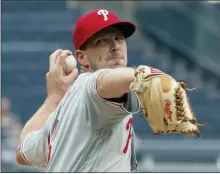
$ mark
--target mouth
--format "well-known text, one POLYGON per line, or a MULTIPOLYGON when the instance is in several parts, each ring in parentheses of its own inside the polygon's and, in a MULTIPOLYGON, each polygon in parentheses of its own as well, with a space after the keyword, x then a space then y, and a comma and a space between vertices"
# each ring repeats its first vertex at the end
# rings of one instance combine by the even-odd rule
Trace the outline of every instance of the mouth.
POLYGON ((123 59, 123 57, 118 55, 119 56, 112 56, 109 60, 122 59, 123 59))

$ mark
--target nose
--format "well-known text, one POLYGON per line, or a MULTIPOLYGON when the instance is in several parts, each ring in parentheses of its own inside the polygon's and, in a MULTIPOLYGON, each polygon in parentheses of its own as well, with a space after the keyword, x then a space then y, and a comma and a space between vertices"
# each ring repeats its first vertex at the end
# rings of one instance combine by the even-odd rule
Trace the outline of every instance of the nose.
POLYGON ((116 52, 120 50, 120 44, 116 41, 118 40, 113 39, 112 43, 111 52, 116 52))

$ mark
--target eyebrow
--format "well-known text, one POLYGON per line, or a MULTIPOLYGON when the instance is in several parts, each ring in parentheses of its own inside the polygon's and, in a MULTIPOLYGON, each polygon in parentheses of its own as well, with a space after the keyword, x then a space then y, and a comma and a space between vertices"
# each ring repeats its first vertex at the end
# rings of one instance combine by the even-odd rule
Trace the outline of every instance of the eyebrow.
MULTIPOLYGON (((99 36, 94 37, 94 40, 96 40, 103 37, 109 37, 104 34, 99 36)), ((123 36, 124 37, 123 33, 118 32, 113 34, 115 34, 115 36, 123 36)))
MULTIPOLYGON (((95 35, 87 41, 82 45, 81 50, 86 50, 88 45, 88 44, 93 43, 102 37, 104 37, 106 33, 104 32, 99 36, 96 35, 95 37, 95 35)), ((114 36, 123 36, 124 38, 124 34, 122 32, 118 31, 117 30, 114 34, 116 35, 114 36)))

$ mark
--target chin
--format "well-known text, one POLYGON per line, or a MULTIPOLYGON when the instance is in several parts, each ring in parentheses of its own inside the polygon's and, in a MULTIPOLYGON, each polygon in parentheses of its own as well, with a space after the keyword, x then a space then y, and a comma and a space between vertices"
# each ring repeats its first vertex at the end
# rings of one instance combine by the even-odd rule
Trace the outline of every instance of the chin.
POLYGON ((126 67, 126 65, 122 64, 117 64, 119 65, 114 65, 113 68, 115 68, 126 67))

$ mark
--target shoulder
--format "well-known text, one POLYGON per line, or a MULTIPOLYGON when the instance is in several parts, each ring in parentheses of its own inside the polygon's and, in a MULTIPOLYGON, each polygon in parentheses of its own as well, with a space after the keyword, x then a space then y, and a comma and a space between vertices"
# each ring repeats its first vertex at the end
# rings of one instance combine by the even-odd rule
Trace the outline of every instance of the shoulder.
POLYGON ((99 69, 99 70, 92 72, 81 73, 78 77, 76 81, 76 83, 85 83, 83 84, 88 83, 95 83, 100 74, 103 74, 101 73, 111 70, 109 69, 99 69))
POLYGON ((97 70, 93 72, 90 72, 82 73, 77 77, 80 78, 89 77, 97 75, 105 71, 108 71, 112 69, 100 69, 98 70, 97 70))

